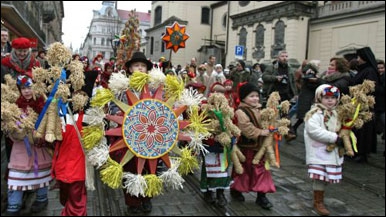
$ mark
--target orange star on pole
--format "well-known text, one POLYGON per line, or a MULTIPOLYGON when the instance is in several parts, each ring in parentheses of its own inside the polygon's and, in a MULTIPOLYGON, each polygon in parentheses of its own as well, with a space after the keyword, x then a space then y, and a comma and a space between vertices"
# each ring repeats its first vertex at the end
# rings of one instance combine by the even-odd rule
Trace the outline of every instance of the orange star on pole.
POLYGON ((179 48, 185 48, 185 42, 189 37, 190 36, 185 33, 186 29, 186 26, 182 25, 179 25, 178 22, 173 22, 175 23, 171 26, 167 26, 166 29, 166 33, 162 38, 162 39, 166 44, 166 49, 173 49, 174 52, 177 52, 179 48))

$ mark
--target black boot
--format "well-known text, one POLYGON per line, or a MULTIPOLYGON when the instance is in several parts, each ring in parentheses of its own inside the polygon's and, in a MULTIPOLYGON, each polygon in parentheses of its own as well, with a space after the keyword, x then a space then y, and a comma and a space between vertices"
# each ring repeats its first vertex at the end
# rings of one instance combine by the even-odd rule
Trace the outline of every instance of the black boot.
POLYGON ((150 213, 152 210, 152 204, 150 200, 146 200, 148 201, 143 201, 142 206, 143 211, 146 213, 150 213))
POLYGON ((216 190, 217 204, 218 206, 222 207, 226 206, 227 202, 227 201, 224 195, 224 189, 218 189, 216 190))
POLYGON ((208 190, 207 192, 204 192, 204 200, 209 204, 211 204, 215 202, 214 197, 213 199, 212 191, 208 190))
POLYGON ((267 194, 264 193, 258 193, 256 201, 256 203, 264 209, 269 209, 274 206, 270 203, 270 202, 266 197, 265 195, 267 194))
POLYGON ((245 199, 241 192, 234 190, 231 189, 230 191, 231 197, 238 201, 242 202, 246 200, 245 199))

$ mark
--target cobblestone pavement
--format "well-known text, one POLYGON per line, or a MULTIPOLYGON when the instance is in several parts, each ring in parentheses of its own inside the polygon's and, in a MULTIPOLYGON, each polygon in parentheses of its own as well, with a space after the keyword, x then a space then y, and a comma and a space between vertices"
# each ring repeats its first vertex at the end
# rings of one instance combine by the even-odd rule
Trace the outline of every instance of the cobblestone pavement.
MULTIPOLYGON (((167 192, 153 199, 153 212, 145 215, 156 216, 258 216, 314 216, 318 215, 312 210, 312 191, 311 182, 307 176, 303 139, 300 133, 297 139, 287 144, 283 141, 280 148, 281 158, 281 168, 270 168, 278 191, 267 196, 274 206, 271 210, 264 210, 255 204, 256 193, 244 193, 246 200, 245 202, 232 201, 228 191, 224 192, 228 200, 227 208, 220 208, 214 205, 209 205, 204 202, 203 196, 199 191, 198 181, 200 172, 198 171, 191 175, 186 176, 183 190, 167 192)), ((332 216, 385 216, 385 159, 382 154, 385 148, 384 141, 379 138, 378 153, 370 155, 368 163, 357 163, 353 161, 346 160, 343 166, 343 183, 328 185, 325 195, 325 202, 332 216)), ((123 197, 122 190, 112 190, 96 179, 96 185, 97 191, 88 191, 88 216, 113 216, 132 215, 127 212, 123 197)), ((47 210, 37 213, 36 216, 60 216, 62 206, 59 202, 59 190, 51 190, 49 194, 49 204, 47 210)), ((32 215, 28 210, 32 202, 33 194, 26 202, 26 206, 21 215, 32 215)), ((6 164, 2 144, 2 178, 6 164)), ((7 185, 1 178, 2 199, 7 185)))

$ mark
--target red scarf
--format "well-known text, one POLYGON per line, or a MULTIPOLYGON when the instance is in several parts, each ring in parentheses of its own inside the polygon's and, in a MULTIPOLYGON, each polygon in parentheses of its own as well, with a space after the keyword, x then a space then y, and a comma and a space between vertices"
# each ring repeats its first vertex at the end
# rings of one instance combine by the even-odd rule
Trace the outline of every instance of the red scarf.
POLYGON ((45 103, 43 97, 39 97, 35 100, 31 99, 30 100, 26 100, 23 96, 21 96, 17 99, 16 104, 17 104, 19 108, 23 109, 24 113, 25 112, 27 111, 27 107, 31 107, 35 112, 39 114, 43 109, 45 103))

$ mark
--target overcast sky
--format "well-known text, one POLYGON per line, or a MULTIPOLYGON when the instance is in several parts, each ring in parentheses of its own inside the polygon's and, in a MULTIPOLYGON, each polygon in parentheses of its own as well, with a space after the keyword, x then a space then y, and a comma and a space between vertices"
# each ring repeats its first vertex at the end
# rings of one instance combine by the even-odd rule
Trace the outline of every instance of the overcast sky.
MULTIPOLYGON (((62 28, 63 34, 62 38, 65 45, 69 47, 71 43, 74 51, 79 48, 81 43, 83 43, 84 39, 88 32, 88 27, 91 22, 93 14, 93 10, 97 10, 101 9, 102 5, 102 1, 63 1, 64 7, 63 30, 62 28)), ((126 10, 129 11, 135 8, 139 12, 146 12, 151 9, 151 1, 118 1, 118 9, 126 10)))

